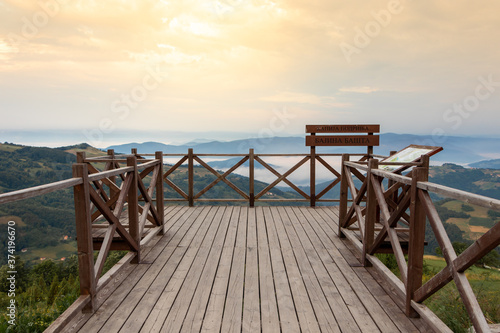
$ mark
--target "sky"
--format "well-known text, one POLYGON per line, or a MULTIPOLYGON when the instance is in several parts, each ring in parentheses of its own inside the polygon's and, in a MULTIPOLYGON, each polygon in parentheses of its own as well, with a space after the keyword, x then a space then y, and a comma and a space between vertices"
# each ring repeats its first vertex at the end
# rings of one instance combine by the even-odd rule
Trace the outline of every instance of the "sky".
POLYGON ((98 147, 137 140, 173 142, 205 137, 232 139, 265 136, 304 135, 305 124, 381 124, 381 132, 460 136, 467 135, 498 136, 500 93, 500 2, 488 0, 468 1, 390 0, 386 1, 292 0, 285 1, 251 0, 184 1, 116 0, 99 1, 87 0, 0 0, 0 137, 0 141, 31 140, 44 131, 63 141, 87 142, 98 147))

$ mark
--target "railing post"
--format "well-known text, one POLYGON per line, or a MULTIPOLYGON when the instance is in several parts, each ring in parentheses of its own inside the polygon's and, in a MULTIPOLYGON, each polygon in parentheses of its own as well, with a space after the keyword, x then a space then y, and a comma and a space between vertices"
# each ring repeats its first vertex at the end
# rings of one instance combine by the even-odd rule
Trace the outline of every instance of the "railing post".
POLYGON ((80 163, 85 163, 86 155, 86 153, 84 152, 77 152, 77 163, 82 164, 80 163))
MULTIPOLYGON (((316 186, 315 174, 316 152, 316 148, 315 146, 311 146, 310 151, 310 205, 311 207, 315 207, 316 201, 316 197, 315 184, 316 186)), ((315 136, 315 133, 311 133, 311 136, 315 136)))
POLYGON ((127 158, 127 166, 131 166, 135 169, 131 172, 132 178, 131 184, 128 193, 128 206, 129 228, 129 233, 132 238, 136 243, 138 248, 137 254, 131 263, 139 263, 141 258, 140 257, 140 243, 141 239, 139 222, 138 199, 138 179, 137 160, 136 156, 132 156, 127 158))
POLYGON ((411 196, 410 211, 410 229, 408 255, 408 269, 406 289, 406 315, 410 317, 418 317, 417 312, 411 307, 411 302, 414 297, 414 292, 422 286, 424 248, 426 216, 424 208, 418 195, 417 182, 428 181, 428 175, 429 157, 424 155, 422 157, 423 167, 417 167, 413 170, 412 183, 410 191, 411 196))
POLYGON ((194 158, 193 149, 189 147, 188 154, 188 196, 189 206, 192 207, 194 206, 194 163, 193 156, 194 158))
MULTIPOLYGON (((164 172, 163 165, 163 152, 157 151, 155 153, 155 157, 159 162, 158 178, 156 184, 156 207, 160 220, 160 225, 164 227, 164 185, 163 176, 164 172)), ((162 234, 165 234, 165 229, 162 227, 162 234)))
POLYGON ((131 154, 133 155, 137 155, 137 148, 131 148, 131 154))
POLYGON ((341 171, 340 197, 339 208, 339 225, 338 234, 340 238, 346 238, 341 231, 341 224, 345 217, 347 213, 348 191, 348 183, 346 179, 347 175, 344 163, 350 160, 349 154, 342 154, 341 171))
MULTIPOLYGON (((391 195, 392 200, 395 202, 397 202, 399 189, 391 195)), ((394 180, 390 179, 388 181, 388 188, 390 188, 392 186, 396 183, 394 180)), ((389 156, 391 156, 397 153, 397 151, 390 151, 389 156)), ((389 210, 392 211, 393 211, 392 207, 389 207, 389 210)))
POLYGON ((365 225, 363 245, 362 262, 364 266, 369 266, 370 262, 366 260, 366 256, 370 248, 374 241, 375 224, 377 220, 377 201, 376 196, 373 185, 372 178, 372 169, 378 169, 379 161, 371 158, 368 165, 369 169, 367 173, 367 199, 366 206, 365 225))
POLYGON ((255 190, 254 186, 255 184, 254 180, 255 182, 254 176, 255 178, 254 167, 254 149, 252 148, 250 149, 249 150, 249 205, 250 207, 254 207, 255 203, 255 190))
POLYGON ((91 301, 84 307, 83 312, 93 312, 95 308, 96 292, 96 282, 94 266, 92 230, 90 206, 90 199, 87 164, 79 163, 73 165, 73 177, 82 179, 83 183, 79 185, 74 186, 74 200, 76 227, 80 286, 80 295, 90 295, 91 301))
MULTIPOLYGON (((373 156, 374 151, 374 147, 372 146, 367 146, 367 153, 368 159, 372 158, 373 156)), ((369 133, 366 134, 370 136, 371 136, 375 134, 373 132, 369 132, 369 133)))
MULTIPOLYGON (((108 157, 114 160, 115 156, 114 151, 113 149, 108 149, 107 152, 108 157)), ((114 162, 108 162, 109 168, 109 170, 115 169, 115 167, 114 162)), ((115 195, 117 191, 114 189, 110 187, 110 195, 112 198, 114 194, 115 195)), ((109 177, 109 179, 112 183, 116 184, 116 176, 113 176, 109 177)))

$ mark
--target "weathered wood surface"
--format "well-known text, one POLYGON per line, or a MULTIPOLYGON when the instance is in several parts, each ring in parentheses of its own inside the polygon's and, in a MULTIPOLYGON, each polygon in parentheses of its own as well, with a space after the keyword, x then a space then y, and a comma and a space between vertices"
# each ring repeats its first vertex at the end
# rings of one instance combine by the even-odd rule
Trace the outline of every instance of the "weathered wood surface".
POLYGON ((340 125, 306 125, 306 133, 376 133, 380 132, 380 125, 376 125, 372 124, 368 125, 340 125))
POLYGON ((96 311, 93 315, 80 313, 70 323, 65 332, 331 332, 428 332, 429 328, 422 319, 407 318, 404 314, 404 304, 397 304, 373 276, 370 268, 360 267, 353 251, 337 235, 338 207, 216 207, 206 206, 175 208, 168 206, 165 211, 165 236, 157 235, 150 250, 145 251, 140 264, 123 263, 123 273, 116 277, 99 298, 96 311))
POLYGON ((380 141, 378 135, 361 135, 339 136, 326 136, 312 135, 306 137, 306 146, 378 146, 380 141))

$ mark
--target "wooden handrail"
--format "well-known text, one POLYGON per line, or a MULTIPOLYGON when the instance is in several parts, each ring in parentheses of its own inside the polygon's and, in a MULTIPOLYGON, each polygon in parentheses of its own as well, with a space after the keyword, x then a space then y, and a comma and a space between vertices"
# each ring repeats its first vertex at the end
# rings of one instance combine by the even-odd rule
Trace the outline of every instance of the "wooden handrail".
POLYGON ((0 204, 4 204, 35 197, 38 196, 69 188, 79 185, 83 182, 81 178, 71 178, 65 180, 33 187, 0 194, 0 204))
MULTIPOLYGON (((420 163, 390 163, 394 165, 415 166, 407 175, 401 175, 378 169, 378 164, 370 161, 367 166, 359 162, 350 162, 348 156, 344 156, 342 180, 345 184, 343 194, 346 198, 349 189, 355 199, 349 211, 341 207, 340 214, 339 235, 346 235, 353 241, 357 241, 352 233, 358 230, 361 235, 363 263, 366 265, 368 257, 376 253, 383 239, 388 236, 398 264, 405 289, 404 294, 406 301, 406 315, 415 316, 419 310, 416 306, 451 281, 454 280, 476 332, 489 332, 488 325, 464 271, 494 249, 500 244, 500 222, 496 223, 490 230, 457 257, 429 193, 433 193, 490 209, 500 212, 500 200, 495 199, 428 182, 428 156, 423 155, 420 163), (447 262, 447 266, 423 285, 422 279, 425 227, 425 219, 429 221, 447 262), (408 263, 406 263, 397 234, 402 231, 397 228, 398 223, 404 216, 409 225, 408 263), (354 170, 359 170, 369 172, 360 190, 356 189, 350 177, 354 177, 354 170), (360 207, 361 199, 358 194, 363 187, 367 188, 366 194, 367 208, 360 207), (378 223, 379 214, 383 228, 373 228, 372 220, 378 223), (382 179, 389 179, 389 186, 387 190, 382 186, 382 179), (380 229, 376 240, 371 236, 375 229, 380 229), (357 221, 358 227, 353 230, 350 226, 357 221), (409 207, 410 215, 406 217, 406 212, 409 207)), ((375 262, 370 258, 369 262, 375 262)))
MULTIPOLYGON (((180 159, 172 166, 166 166, 163 178, 165 184, 174 190, 174 191, 183 198, 165 198, 165 202, 179 202, 186 201, 191 207, 197 202, 248 202, 249 206, 253 207, 256 202, 294 202, 301 203, 309 201, 312 207, 317 202, 339 202, 341 199, 323 199, 324 195, 341 183, 341 172, 337 170, 324 159, 324 157, 340 157, 344 154, 316 154, 313 156, 310 154, 257 154, 251 148, 248 154, 201 154, 195 153, 193 149, 189 149, 187 154, 163 154, 163 157, 179 157, 180 159), (288 179, 290 175, 312 158, 316 160, 328 170, 334 177, 331 183, 319 193, 316 193, 315 188, 311 186, 311 193, 306 193, 298 186, 288 179), (248 194, 239 188, 228 179, 229 175, 233 174, 235 170, 245 162, 249 162, 249 179, 248 194), (284 182, 299 194, 302 198, 294 199, 270 199, 264 198, 264 194, 277 186, 280 182, 284 182), (255 194, 255 163, 258 163, 268 170, 277 177, 275 181, 271 182, 266 188, 255 194), (196 164, 212 173, 217 178, 197 193, 194 192, 194 167, 196 164), (282 174, 265 161, 263 157, 301 157, 304 158, 282 174), (240 161, 224 172, 220 173, 203 160, 202 157, 228 157, 241 158, 240 161), (202 195, 208 192, 219 182, 224 182, 238 194, 238 198, 202 198, 202 195), (187 164, 188 171, 187 178, 188 187, 186 192, 169 178, 180 166, 187 164)), ((362 161, 368 155, 364 154, 352 154, 349 156, 360 157, 362 161)), ((311 173, 311 185, 315 182, 315 173, 311 173)), ((149 156, 152 154, 139 154, 142 156, 149 156)), ((346 202, 351 201, 348 198, 346 202)))

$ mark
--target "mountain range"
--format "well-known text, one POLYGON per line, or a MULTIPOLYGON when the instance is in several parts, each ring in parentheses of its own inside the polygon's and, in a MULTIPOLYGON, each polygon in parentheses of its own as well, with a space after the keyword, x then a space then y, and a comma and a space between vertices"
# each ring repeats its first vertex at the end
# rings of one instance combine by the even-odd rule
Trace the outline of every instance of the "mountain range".
MULTIPOLYGON (((442 146, 444 150, 431 158, 431 161, 441 164, 446 162, 466 165, 494 158, 500 158, 500 138, 474 137, 447 136, 439 137, 404 134, 385 133, 380 135, 380 146, 375 147, 375 154, 388 155, 390 151, 398 151, 411 144, 438 146, 442 146)), ((309 152, 309 147, 305 147, 305 137, 288 137, 255 138, 230 141, 191 142, 190 144, 176 145, 169 145, 157 142, 131 143, 111 146, 107 149, 113 149, 118 153, 129 153, 132 148, 137 148, 139 153, 152 153, 159 151, 170 154, 186 154, 189 148, 193 148, 195 153, 204 154, 247 154, 250 148, 254 148, 256 154, 297 154, 309 152)), ((357 153, 366 151, 365 147, 317 147, 317 153, 357 153)))

